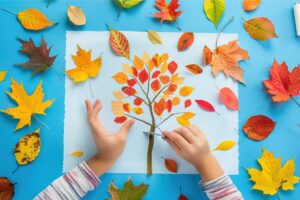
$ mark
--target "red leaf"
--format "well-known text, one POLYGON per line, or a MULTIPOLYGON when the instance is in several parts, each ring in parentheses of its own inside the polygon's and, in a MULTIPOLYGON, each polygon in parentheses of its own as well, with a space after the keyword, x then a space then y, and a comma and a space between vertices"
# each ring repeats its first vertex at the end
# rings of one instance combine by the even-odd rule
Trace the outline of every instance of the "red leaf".
POLYGON ((173 61, 169 63, 168 66, 168 70, 171 74, 175 74, 173 73, 177 70, 178 66, 176 62, 173 61))
POLYGON ((231 89, 227 87, 225 87, 221 89, 219 95, 220 101, 228 108, 232 110, 239 110, 239 104, 238 99, 237 97, 231 89))
POLYGON ((132 71, 134 76, 137 77, 138 75, 138 70, 134 67, 132 67, 132 71))
POLYGON ((175 160, 171 159, 164 159, 165 161, 165 167, 171 172, 177 173, 178 168, 177 167, 177 162, 175 160))
POLYGON ((126 121, 127 118, 124 116, 120 117, 116 117, 114 121, 115 123, 119 123, 120 124, 126 121))
POLYGON ((169 91, 174 92, 177 90, 178 86, 175 84, 171 84, 168 88, 169 91))
POLYGON ((185 195, 181 194, 178 199, 179 200, 188 200, 188 199, 185 195))
POLYGON ((129 112, 130 112, 130 104, 128 103, 124 103, 123 106, 124 111, 129 112))
POLYGON ((215 110, 213 106, 208 102, 204 100, 195 100, 195 101, 198 105, 200 107, 204 110, 210 112, 215 112, 215 110))
POLYGON ((194 33, 192 32, 185 32, 180 38, 178 42, 178 49, 179 51, 183 51, 187 49, 193 44, 194 40, 194 33))
POLYGON ((151 87, 154 92, 158 91, 161 87, 161 84, 160 83, 157 79, 151 83, 151 87))
POLYGON ((170 98, 167 102, 167 109, 169 113, 172 111, 172 101, 170 98))
POLYGON ((143 84, 148 80, 149 76, 147 71, 145 70, 147 69, 143 69, 139 74, 138 77, 141 83, 143 84))
POLYGON ((192 102, 189 98, 188 100, 186 100, 184 105, 185 107, 186 108, 187 108, 191 106, 192 102))
POLYGON ((10 180, 8 178, 4 177, 0 177, 0 199, 3 200, 9 200, 13 199, 14 193, 14 184, 12 184, 10 180))
POLYGON ((246 123, 243 127, 243 130, 250 139, 255 140, 263 140, 267 137, 268 137, 275 127, 276 123, 273 120, 266 116, 262 115, 257 115, 249 118, 246 123))
POLYGON ((161 72, 159 71, 155 71, 152 75, 152 77, 153 79, 158 77, 159 76, 161 72))
POLYGON ((136 81, 133 77, 132 79, 128 79, 127 82, 128 86, 133 87, 136 83, 136 81))
POLYGON ((134 100, 134 105, 139 106, 143 103, 143 100, 140 98, 136 97, 134 100))
POLYGON ((203 56, 202 54, 203 60, 204 67, 205 66, 211 64, 213 55, 212 51, 206 46, 205 46, 203 50, 203 56))
POLYGON ((131 96, 135 94, 136 94, 136 90, 134 88, 125 86, 125 87, 122 88, 122 90, 126 95, 131 96))
POLYGON ((155 114, 159 116, 163 113, 164 109, 164 106, 162 104, 155 102, 154 103, 154 110, 155 114))
POLYGON ((176 20, 181 14, 183 11, 180 10, 176 11, 179 7, 178 0, 171 0, 171 2, 169 4, 165 1, 167 0, 156 0, 156 5, 155 3, 156 8, 160 10, 160 12, 158 12, 154 13, 154 17, 158 19, 160 19, 161 22, 165 21, 172 22, 176 20))
POLYGON ((170 77, 167 75, 161 75, 159 78, 162 83, 165 84, 169 83, 170 81, 170 77))

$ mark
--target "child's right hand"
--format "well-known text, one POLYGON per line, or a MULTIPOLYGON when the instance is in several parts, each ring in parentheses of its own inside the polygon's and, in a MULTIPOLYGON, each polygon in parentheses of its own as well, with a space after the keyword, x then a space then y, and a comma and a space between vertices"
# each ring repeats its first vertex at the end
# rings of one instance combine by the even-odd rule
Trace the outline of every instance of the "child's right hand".
POLYGON ((190 126, 182 127, 178 128, 172 131, 164 131, 163 133, 165 137, 164 138, 171 146, 178 156, 182 157, 182 158, 196 167, 201 176, 203 181, 210 181, 216 179, 224 174, 223 170, 214 156, 210 150, 208 142, 205 136, 202 132, 197 126, 193 125, 188 125, 190 126))

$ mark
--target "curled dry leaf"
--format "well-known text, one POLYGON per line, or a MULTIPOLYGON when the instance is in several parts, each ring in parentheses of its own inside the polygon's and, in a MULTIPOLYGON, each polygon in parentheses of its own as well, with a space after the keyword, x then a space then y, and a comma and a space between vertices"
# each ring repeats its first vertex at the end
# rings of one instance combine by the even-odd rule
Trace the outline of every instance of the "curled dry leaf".
POLYGON ((231 140, 225 140, 227 141, 223 141, 219 144, 218 145, 214 150, 215 152, 216 150, 223 151, 227 151, 233 148, 236 144, 236 142, 231 140))
POLYGON ((206 111, 211 112, 215 112, 215 109, 213 105, 207 101, 203 100, 202 100, 198 99, 200 100, 195 100, 195 101, 199 107, 206 111))
POLYGON ((117 55, 122 56, 129 59, 130 57, 130 48, 129 43, 125 35, 119 31, 114 29, 109 28, 110 30, 110 38, 109 40, 110 46, 113 52, 117 55))
POLYGON ((153 30, 148 30, 147 33, 147 35, 150 41, 154 44, 161 44, 163 43, 162 40, 161 36, 155 31, 153 30))
POLYGON ((204 10, 207 17, 213 24, 217 27, 220 20, 224 12, 225 8, 225 0, 204 0, 204 10))
POLYGON ((7 73, 7 71, 0 71, 0 82, 3 82, 5 80, 7 73))
POLYGON ((195 64, 188 64, 190 65, 186 65, 186 69, 192 73, 195 74, 201 74, 203 71, 201 67, 195 64))
POLYGON ((261 0, 244 0, 243 3, 243 7, 245 11, 251 11, 257 9, 261 3, 261 0))
POLYGON ((77 157, 82 157, 84 154, 84 152, 80 151, 75 151, 76 152, 72 152, 70 155, 70 156, 77 157))
POLYGON ((177 2, 180 0, 171 0, 170 3, 167 3, 166 0, 156 0, 155 8, 156 7, 161 12, 158 12, 154 13, 154 17, 160 20, 161 24, 164 21, 170 22, 174 22, 182 13, 184 11, 180 10, 176 10, 180 7, 180 4, 177 2))
POLYGON ((178 169, 177 161, 176 160, 164 158, 165 166, 170 172, 177 173, 178 169))
POLYGON ((70 6, 69 5, 67 14, 69 19, 72 24, 77 26, 81 26, 86 24, 86 17, 83 11, 80 7, 72 6, 70 6))
POLYGON ((263 140, 269 136, 274 129, 276 124, 273 120, 266 116, 262 115, 257 115, 249 118, 246 123, 243 127, 243 130, 248 137, 253 140, 263 140))
POLYGON ((183 51, 189 48, 193 44, 194 40, 194 33, 192 32, 186 32, 182 34, 178 41, 178 51, 183 51))
POLYGON ((0 199, 3 200, 12 200, 14 195, 14 184, 11 183, 11 182, 8 178, 4 177, 0 177, 0 199))
POLYGON ((234 92, 229 88, 227 87, 223 87, 225 88, 220 89, 219 94, 219 98, 222 103, 228 108, 232 110, 239 110, 239 104, 238 99, 234 92))
POLYGON ((244 23, 244 27, 248 34, 254 39, 258 40, 262 40, 262 41, 278 37, 275 31, 275 29, 273 23, 268 19, 264 17, 258 17, 245 21, 244 23))

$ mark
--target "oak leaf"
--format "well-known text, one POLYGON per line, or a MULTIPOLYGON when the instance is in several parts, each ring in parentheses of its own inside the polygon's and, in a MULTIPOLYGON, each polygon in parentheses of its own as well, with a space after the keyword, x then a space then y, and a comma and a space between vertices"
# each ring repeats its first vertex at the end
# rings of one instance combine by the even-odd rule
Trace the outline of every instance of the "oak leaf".
POLYGON ((160 10, 160 12, 158 12, 154 13, 154 17, 158 19, 160 19, 161 22, 165 21, 169 22, 173 22, 181 15, 183 11, 179 10, 176 9, 178 9, 180 5, 178 2, 180 0, 171 0, 170 3, 167 3, 166 0, 156 0, 156 4, 155 5, 158 10, 160 10))

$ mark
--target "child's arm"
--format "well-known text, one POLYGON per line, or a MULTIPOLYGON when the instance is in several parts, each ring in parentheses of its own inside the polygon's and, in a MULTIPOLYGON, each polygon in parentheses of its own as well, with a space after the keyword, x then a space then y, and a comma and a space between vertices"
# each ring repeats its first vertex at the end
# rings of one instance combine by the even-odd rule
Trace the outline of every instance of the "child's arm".
POLYGON ((127 138, 128 132, 130 128, 134 123, 134 120, 129 120, 123 124, 119 131, 115 134, 111 134, 105 129, 100 120, 98 116, 102 106, 99 100, 93 105, 87 99, 86 104, 87 116, 89 124, 93 134, 96 145, 98 149, 98 153, 85 162, 81 163, 71 170, 64 175, 57 179, 36 197, 34 199, 41 200, 51 200, 70 199, 75 200, 79 199, 85 195, 89 191, 95 189, 100 182, 99 177, 109 169, 110 169, 121 154, 123 152, 127 138))
POLYGON ((194 165, 197 170, 202 178, 200 185, 209 198, 209 199, 230 200, 242 200, 243 198, 240 192, 232 182, 230 178, 224 172, 222 168, 219 163, 210 150, 208 142, 206 138, 200 129, 196 126, 190 125, 191 126, 182 127, 178 128, 171 132, 169 131, 164 131, 163 133, 165 137, 164 138, 171 146, 176 153, 178 155, 193 165, 194 165))

